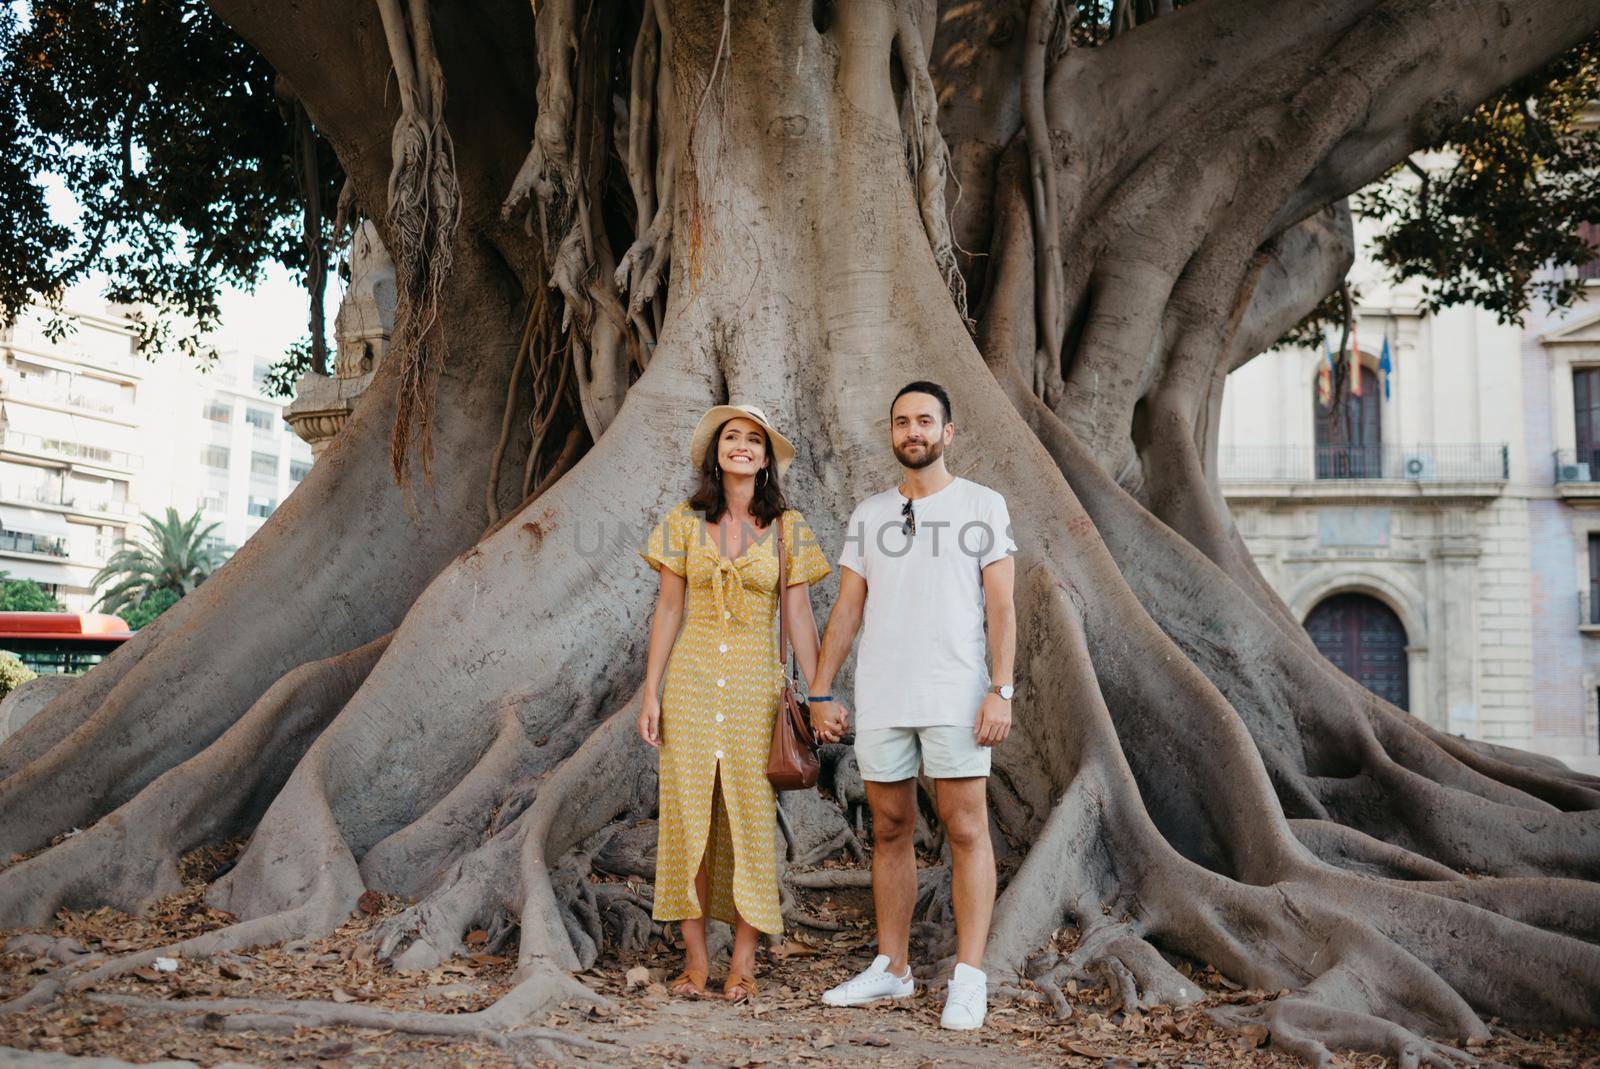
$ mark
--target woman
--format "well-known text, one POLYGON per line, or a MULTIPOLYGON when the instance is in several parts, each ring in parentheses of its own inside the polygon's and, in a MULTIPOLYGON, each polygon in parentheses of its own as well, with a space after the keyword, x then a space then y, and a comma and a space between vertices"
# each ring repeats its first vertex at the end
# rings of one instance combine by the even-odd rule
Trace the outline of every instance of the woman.
POLYGON ((659 521, 641 554, 661 576, 638 726, 642 739, 660 749, 658 847, 653 918, 680 922, 685 946, 685 971, 669 985, 675 994, 704 994, 708 973, 705 914, 735 924, 735 939, 723 996, 741 1002, 755 994, 754 963, 758 932, 782 933, 776 866, 776 796, 765 774, 783 672, 775 627, 779 573, 773 522, 781 517, 787 559, 789 636, 799 665, 808 680, 815 672, 819 643, 808 590, 831 570, 801 513, 786 506, 780 479, 795 455, 793 447, 754 405, 718 405, 702 416, 690 442, 690 458, 699 470, 698 487, 659 521))

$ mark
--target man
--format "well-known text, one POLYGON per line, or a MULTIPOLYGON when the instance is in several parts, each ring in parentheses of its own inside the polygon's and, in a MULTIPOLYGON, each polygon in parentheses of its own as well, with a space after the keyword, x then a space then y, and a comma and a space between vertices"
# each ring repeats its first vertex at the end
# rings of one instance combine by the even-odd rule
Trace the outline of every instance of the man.
POLYGON ((934 382, 916 381, 902 388, 890 406, 890 443, 904 471, 901 485, 861 501, 850 517, 840 558, 840 593, 827 624, 810 701, 813 726, 823 741, 839 740, 848 713, 830 694, 833 678, 865 621, 855 675, 856 754, 871 810, 874 841, 872 875, 879 955, 866 970, 822 996, 828 1005, 846 1006, 911 995, 915 991, 908 960, 910 927, 917 888, 914 842, 918 767, 934 781, 936 806, 951 850, 958 955, 940 1023, 947 1028, 978 1029, 986 1016, 986 976, 981 968, 996 889, 995 863, 989 835, 986 791, 992 748, 1010 733, 1015 644, 1014 551, 1006 502, 998 492, 949 472, 943 456, 955 433, 947 392, 934 382))

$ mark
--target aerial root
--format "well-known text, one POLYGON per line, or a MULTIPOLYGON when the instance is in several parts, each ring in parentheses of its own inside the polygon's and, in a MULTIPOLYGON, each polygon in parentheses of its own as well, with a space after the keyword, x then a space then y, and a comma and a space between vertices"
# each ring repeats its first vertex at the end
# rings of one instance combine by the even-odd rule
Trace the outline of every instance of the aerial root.
POLYGON ((603 923, 611 930, 614 946, 624 954, 642 952, 648 949, 653 938, 664 935, 664 926, 653 921, 650 912, 653 901, 653 893, 648 887, 629 883, 603 883, 594 886, 595 903, 603 923))
POLYGON ((974 325, 968 313, 965 277, 960 272, 944 196, 950 170, 948 147, 938 125, 938 96, 930 75, 921 31, 912 4, 899 5, 894 46, 907 80, 906 105, 908 115, 902 119, 909 166, 917 192, 917 205, 934 259, 959 315, 970 328, 974 325))
POLYGON ((375 926, 369 936, 378 958, 391 961, 396 969, 430 969, 464 949, 463 937, 474 921, 494 922, 486 913, 495 913, 496 904, 510 905, 516 901, 520 880, 518 871, 520 829, 508 829, 452 865, 441 887, 417 902, 375 926))
POLYGON ((433 383, 442 360, 444 341, 439 310, 444 282, 451 269, 453 243, 461 212, 461 193, 456 173, 453 143, 444 119, 445 78, 434 46, 431 19, 427 5, 419 0, 376 0, 399 91, 400 114, 393 129, 387 199, 393 257, 399 289, 394 335, 402 369, 390 456, 397 483, 407 467, 413 425, 420 436, 423 473, 431 472, 432 451, 433 383))
POLYGON ((1265 1026, 1270 1036, 1271 1044, 1297 1056, 1318 1069, 1330 1069, 1341 1064, 1330 1048, 1375 1052, 1394 1059, 1399 1069, 1416 1069, 1424 1065, 1440 1069, 1453 1069, 1460 1064, 1477 1065, 1477 1059, 1461 1049, 1424 1038, 1397 1024, 1372 1015, 1328 1005, 1307 994, 1295 993, 1251 1006, 1225 1006, 1207 1012, 1217 1022, 1238 1030, 1265 1026))
POLYGON ((1204 998, 1204 991, 1196 982, 1180 973, 1129 923, 1103 922, 1085 929, 1077 946, 1064 957, 1050 950, 1029 960, 1023 971, 1045 994, 1063 1020, 1073 1014, 1063 987, 1069 981, 1080 981, 1103 986, 1117 993, 1117 1008, 1128 1014, 1154 1005, 1189 1006, 1204 998))

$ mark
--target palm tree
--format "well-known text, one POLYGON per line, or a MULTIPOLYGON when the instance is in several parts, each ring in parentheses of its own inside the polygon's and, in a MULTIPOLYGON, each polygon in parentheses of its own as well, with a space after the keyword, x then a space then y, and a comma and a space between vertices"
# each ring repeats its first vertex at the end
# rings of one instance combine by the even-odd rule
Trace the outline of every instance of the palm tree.
POLYGON ((158 591, 170 591, 181 597, 193 589, 220 565, 224 554, 220 547, 207 545, 206 540, 219 524, 214 522, 202 529, 200 510, 185 520, 169 505, 164 521, 143 513, 144 529, 138 538, 119 540, 115 550, 104 566, 91 580, 91 586, 97 589, 107 582, 113 584, 100 595, 95 607, 109 613, 136 606, 158 591))

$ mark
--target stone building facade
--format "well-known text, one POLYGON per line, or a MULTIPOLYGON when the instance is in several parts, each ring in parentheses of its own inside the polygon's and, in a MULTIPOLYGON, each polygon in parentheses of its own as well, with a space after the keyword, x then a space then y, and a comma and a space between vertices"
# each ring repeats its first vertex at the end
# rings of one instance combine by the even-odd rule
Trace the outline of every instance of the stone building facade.
POLYGON ((1560 313, 1537 308, 1524 327, 1502 325, 1480 308, 1456 308, 1426 315, 1416 287, 1389 285, 1375 265, 1363 259, 1353 268, 1362 387, 1322 402, 1318 391, 1323 352, 1292 348, 1263 354, 1230 376, 1221 424, 1218 471, 1231 511, 1265 576, 1332 660, 1373 689, 1440 729, 1557 756, 1577 767, 1599 772, 1600 592, 1600 262, 1592 266, 1578 306, 1560 313), (1386 340, 1391 372, 1379 368, 1386 340))

